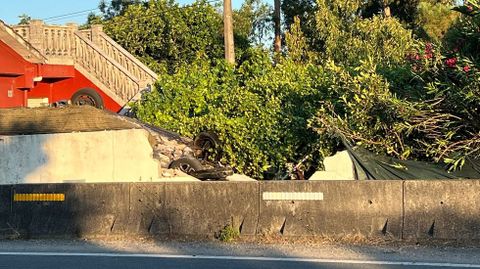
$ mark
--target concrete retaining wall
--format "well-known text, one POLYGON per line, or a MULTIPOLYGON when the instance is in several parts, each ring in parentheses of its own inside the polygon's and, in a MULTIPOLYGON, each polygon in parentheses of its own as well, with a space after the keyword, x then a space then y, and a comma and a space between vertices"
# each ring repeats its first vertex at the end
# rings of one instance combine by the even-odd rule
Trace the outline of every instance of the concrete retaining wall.
POLYGON ((391 236, 401 239, 430 238, 437 239, 480 239, 480 181, 472 180, 456 181, 351 181, 303 182, 295 181, 273 182, 210 182, 83 184, 25 184, 0 186, 0 234, 5 237, 71 237, 128 235, 133 236, 167 236, 190 235, 198 237, 212 237, 228 224, 238 228, 243 235, 316 236, 359 236, 374 237, 391 236))
POLYGON ((0 184, 37 183, 82 182, 121 182, 144 181, 154 181, 161 176, 160 166, 158 161, 153 158, 153 150, 148 141, 148 132, 142 129, 121 130, 77 133, 66 133, 35 135, 0 136, 0 184))

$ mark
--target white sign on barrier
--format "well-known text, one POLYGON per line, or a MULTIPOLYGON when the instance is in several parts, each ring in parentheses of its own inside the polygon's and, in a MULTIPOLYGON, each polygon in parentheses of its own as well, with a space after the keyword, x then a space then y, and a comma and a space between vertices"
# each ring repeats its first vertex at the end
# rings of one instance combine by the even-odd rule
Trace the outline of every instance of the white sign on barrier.
POLYGON ((263 200, 280 200, 278 201, 285 200, 323 200, 323 193, 321 192, 263 192, 262 196, 263 200))

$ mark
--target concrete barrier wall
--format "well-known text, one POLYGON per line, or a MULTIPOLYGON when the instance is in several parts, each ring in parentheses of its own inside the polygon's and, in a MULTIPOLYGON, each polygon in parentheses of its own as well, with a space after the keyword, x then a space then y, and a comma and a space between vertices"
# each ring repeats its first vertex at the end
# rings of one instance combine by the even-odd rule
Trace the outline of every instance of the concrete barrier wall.
POLYGON ((120 234, 125 231, 121 228, 127 220, 127 215, 129 208, 129 184, 123 184, 20 184, 12 186, 12 216, 11 223, 18 233, 27 238, 50 237, 61 237, 66 236, 77 237, 120 234), (48 194, 64 195, 64 200, 55 201, 34 197, 35 193, 38 196, 48 194), (18 201, 18 195, 30 195, 26 200, 18 201))
POLYGON ((165 184, 166 188, 165 192, 166 196, 165 211, 168 221, 171 234, 207 235, 213 232, 218 232, 228 224, 232 225, 238 229, 244 234, 254 235, 259 213, 258 185, 247 182, 212 182, 205 184, 200 183, 178 184, 165 184))
POLYGON ((286 199, 276 200, 261 199, 260 214, 259 232, 264 233, 277 233, 289 236, 316 235, 332 235, 336 236, 355 235, 376 236, 390 234, 399 237, 401 233, 402 216, 402 182, 394 181, 342 181, 306 182, 260 182, 261 193, 299 193, 305 195, 312 193, 320 193, 323 199, 313 200, 300 200, 307 197, 293 197, 299 200, 286 199))
POLYGON ((426 238, 467 240, 476 240, 480 239, 480 180, 451 180, 447 181, 405 181, 405 200, 404 204, 405 212, 405 218, 404 238, 426 238))
POLYGON ((170 236, 187 235, 199 237, 213 237, 229 224, 239 229, 242 235, 315 236, 329 236, 340 237, 349 235, 371 237, 391 236, 401 239, 430 238, 437 239, 479 239, 480 231, 480 181, 467 180, 463 181, 336 181, 234 182, 138 183, 86 184, 25 184, 0 186, 0 229, 2 237, 78 237, 127 235, 132 236, 170 236))
POLYGON ((12 221, 12 215, 13 211, 12 206, 12 187, 7 185, 0 185, 0 233, 1 237, 14 238, 18 235, 15 230, 12 221))

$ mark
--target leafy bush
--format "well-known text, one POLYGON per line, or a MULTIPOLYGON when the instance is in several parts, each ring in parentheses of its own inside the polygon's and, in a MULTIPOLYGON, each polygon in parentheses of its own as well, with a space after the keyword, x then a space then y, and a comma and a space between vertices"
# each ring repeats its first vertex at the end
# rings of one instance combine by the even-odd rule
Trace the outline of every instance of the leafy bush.
POLYGON ((223 242, 231 242, 235 240, 239 237, 240 237, 240 233, 238 229, 236 229, 230 225, 227 225, 221 230, 219 235, 218 238, 220 240, 223 242))
POLYGON ((478 36, 471 31, 478 31, 478 23, 475 7, 466 9, 470 15, 462 20, 465 24, 456 25, 457 37, 463 37, 463 46, 456 45, 456 49, 448 49, 452 44, 447 42, 447 50, 429 43, 417 42, 416 50, 406 56, 411 68, 411 73, 405 72, 405 66, 383 69, 376 66, 377 61, 372 59, 365 61, 357 68, 349 72, 331 63, 326 72, 337 72, 338 81, 331 80, 329 95, 311 124, 322 138, 336 136, 363 145, 371 150, 404 159, 419 159, 450 164, 453 169, 462 165, 467 157, 480 158, 480 125, 478 125, 480 96, 480 72, 478 66, 478 36))
POLYGON ((287 163, 295 162, 311 152, 317 135, 307 128, 307 122, 315 113, 319 106, 325 78, 322 68, 318 66, 298 64, 286 59, 273 66, 267 52, 251 50, 251 56, 237 68, 220 61, 213 63, 206 61, 199 61, 190 66, 180 68, 177 73, 161 77, 156 85, 156 90, 145 96, 143 101, 135 106, 135 112, 140 119, 191 137, 205 130, 216 132, 224 144, 224 161, 244 173, 261 179, 265 171, 283 167, 287 163))
POLYGON ((339 140, 346 139, 376 152, 392 155, 402 158, 407 158, 417 148, 405 142, 407 129, 405 123, 418 114, 419 108, 414 104, 398 98, 390 91, 390 86, 387 80, 376 72, 376 65, 371 60, 365 62, 351 73, 331 62, 328 65, 328 70, 333 73, 330 82, 329 92, 322 107, 311 122, 311 126, 317 131, 323 140, 334 138, 339 140))
POLYGON ((477 1, 468 1, 465 6, 456 7, 456 11, 463 13, 458 23, 451 28, 444 42, 446 47, 442 50, 442 56, 423 70, 416 70, 416 74, 427 85, 425 87, 432 99, 439 100, 437 107, 442 113, 451 115, 448 125, 448 131, 437 137, 433 144, 426 148, 428 153, 447 163, 453 164, 453 167, 457 167, 463 163, 466 157, 480 158, 480 125, 478 121, 480 114, 480 39, 480 6, 477 1))
MULTIPOLYGON (((316 32, 303 35, 299 20, 294 20, 286 37, 287 57, 277 56, 273 65, 269 52, 257 49, 246 49, 238 66, 232 66, 217 58, 217 45, 186 35, 185 39, 173 38, 180 32, 163 25, 167 37, 184 42, 204 57, 193 54, 176 54, 178 43, 163 45, 137 44, 149 58, 157 51, 161 63, 173 62, 176 66, 170 75, 162 75, 151 93, 145 95, 142 101, 134 105, 134 111, 141 120, 172 130, 191 137, 203 131, 214 131, 224 143, 223 161, 241 172, 256 178, 264 178, 267 172, 291 170, 293 165, 307 157, 311 159, 320 158, 335 150, 344 138, 374 151, 405 159, 417 159, 450 163, 457 168, 467 156, 480 157, 480 126, 478 122, 480 97, 479 45, 480 41, 478 7, 475 3, 460 10, 467 14, 447 33, 443 49, 439 44, 425 43, 412 37, 412 33, 394 18, 383 18, 377 15, 364 20, 357 15, 361 1, 321 1, 316 6, 316 32), (320 41, 312 50, 310 40, 320 41)), ((189 24, 179 23, 179 27, 188 32, 189 24)), ((200 35, 210 40, 212 33, 207 31, 200 35)), ((217 18, 213 15, 204 19, 217 23, 217 18)), ((431 28, 431 35, 441 36, 431 28)), ((245 23, 245 29, 251 29, 251 24, 245 23)), ((157 26, 145 24, 153 30, 157 26)))
POLYGON ((457 53, 467 58, 473 59, 478 65, 480 58, 480 2, 476 0, 466 1, 466 5, 454 8, 457 11, 463 14, 460 19, 447 33, 444 41, 446 49, 451 52, 457 53))

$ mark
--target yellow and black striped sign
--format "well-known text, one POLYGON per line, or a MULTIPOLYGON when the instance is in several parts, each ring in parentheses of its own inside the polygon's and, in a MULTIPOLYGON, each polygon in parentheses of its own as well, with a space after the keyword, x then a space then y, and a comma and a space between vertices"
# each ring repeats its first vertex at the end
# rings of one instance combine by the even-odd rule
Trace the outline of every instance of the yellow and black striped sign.
POLYGON ((61 193, 15 193, 13 199, 13 201, 18 202, 36 202, 40 201, 47 202, 61 202, 65 201, 65 194, 61 193))

